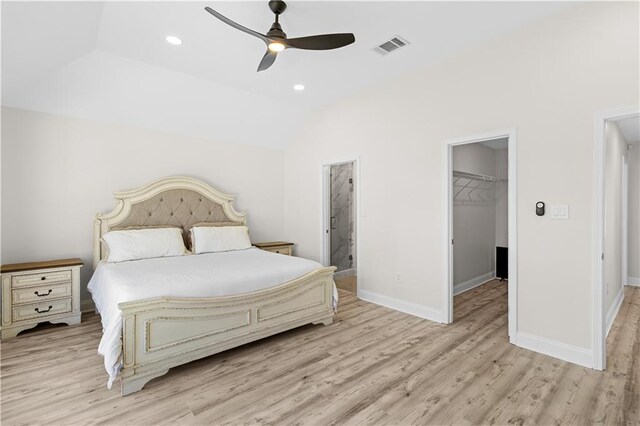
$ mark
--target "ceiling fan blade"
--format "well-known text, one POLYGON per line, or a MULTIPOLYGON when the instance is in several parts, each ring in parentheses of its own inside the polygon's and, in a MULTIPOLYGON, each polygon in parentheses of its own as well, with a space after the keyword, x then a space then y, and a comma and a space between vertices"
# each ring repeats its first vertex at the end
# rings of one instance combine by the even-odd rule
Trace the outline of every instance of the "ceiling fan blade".
POLYGON ((268 38, 264 35, 243 26, 233 21, 221 14, 217 12, 209 7, 205 7, 206 11, 220 20, 233 27, 239 30, 256 37, 262 40, 268 45, 270 42, 268 38))
POLYGON ((277 53, 267 49, 267 51, 263 57, 259 65, 257 70, 258 72, 263 71, 267 69, 274 63, 277 56, 277 53))
POLYGON ((286 39, 286 47, 310 50, 327 50, 339 48, 351 44, 355 42, 355 36, 351 33, 339 33, 335 34, 318 35, 298 38, 286 39))

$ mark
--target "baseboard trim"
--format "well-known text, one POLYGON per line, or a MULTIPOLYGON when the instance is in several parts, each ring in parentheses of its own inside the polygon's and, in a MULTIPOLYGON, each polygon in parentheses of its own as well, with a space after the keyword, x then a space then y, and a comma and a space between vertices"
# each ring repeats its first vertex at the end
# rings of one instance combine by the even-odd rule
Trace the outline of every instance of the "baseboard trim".
POLYGON ((614 321, 617 316, 621 306, 624 299, 624 287, 622 287, 617 295, 606 316, 606 337, 609 333, 614 321))
POLYGON ((80 304, 81 310, 81 312, 86 313, 91 313, 95 312, 95 306, 93 300, 89 299, 90 300, 82 300, 80 304))
POLYGON ((589 368, 593 368, 593 354, 592 350, 537 336, 522 332, 518 332, 516 338, 512 343, 523 348, 550 356, 589 368))
POLYGON ((628 276, 626 285, 633 286, 640 286, 640 277, 629 277, 628 276))
POLYGON ((461 283, 454 285, 454 291, 453 289, 454 296, 463 293, 486 283, 494 279, 495 279, 495 271, 490 271, 490 272, 461 283))
POLYGON ((444 322, 442 316, 442 311, 433 308, 402 300, 372 292, 360 289, 357 289, 357 296, 362 300, 376 304, 425 319, 441 323, 444 322))

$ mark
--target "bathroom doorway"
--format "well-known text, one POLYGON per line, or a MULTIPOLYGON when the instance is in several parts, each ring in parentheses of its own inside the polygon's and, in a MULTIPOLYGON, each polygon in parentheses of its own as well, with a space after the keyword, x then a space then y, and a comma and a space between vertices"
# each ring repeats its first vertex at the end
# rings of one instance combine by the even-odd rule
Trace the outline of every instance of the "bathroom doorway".
POLYGON ((337 288, 357 294, 357 231, 356 218, 357 214, 356 181, 356 161, 347 161, 325 165, 324 169, 325 181, 325 210, 324 242, 325 264, 337 267, 334 277, 337 288))

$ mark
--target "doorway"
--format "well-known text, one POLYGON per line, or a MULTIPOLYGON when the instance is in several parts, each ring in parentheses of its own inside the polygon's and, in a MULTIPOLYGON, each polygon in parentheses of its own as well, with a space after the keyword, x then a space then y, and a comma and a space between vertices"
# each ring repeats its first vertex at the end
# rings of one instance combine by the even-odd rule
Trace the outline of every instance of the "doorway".
POLYGON ((499 287, 498 280, 503 280, 502 293, 507 292, 509 332, 510 340, 515 341, 517 313, 517 262, 516 205, 516 130, 507 130, 465 137, 445 142, 443 152, 444 185, 443 193, 447 194, 444 201, 443 216, 445 227, 443 246, 445 254, 443 288, 443 322, 451 324, 454 320, 454 296, 488 283, 493 290, 499 287))
POLYGON ((352 160, 327 164, 323 166, 324 178, 324 204, 323 208, 324 214, 324 265, 333 266, 337 268, 334 277, 337 287, 342 290, 357 294, 357 160, 352 160))
POLYGON ((636 284, 634 274, 640 275, 640 200, 640 176, 637 171, 640 166, 640 111, 638 107, 632 107, 596 114, 595 123, 595 180, 596 206, 594 262, 595 266, 594 289, 593 335, 594 341, 593 368, 601 370, 606 369, 606 339, 624 299, 625 286, 636 284))

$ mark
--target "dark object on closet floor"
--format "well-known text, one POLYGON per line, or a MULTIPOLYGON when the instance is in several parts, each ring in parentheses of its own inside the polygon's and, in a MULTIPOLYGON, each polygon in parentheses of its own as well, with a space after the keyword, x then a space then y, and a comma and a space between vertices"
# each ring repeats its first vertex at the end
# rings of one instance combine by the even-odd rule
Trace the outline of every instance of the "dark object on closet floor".
POLYGON ((508 247, 496 247, 496 278, 500 278, 500 282, 505 279, 508 279, 508 247))

